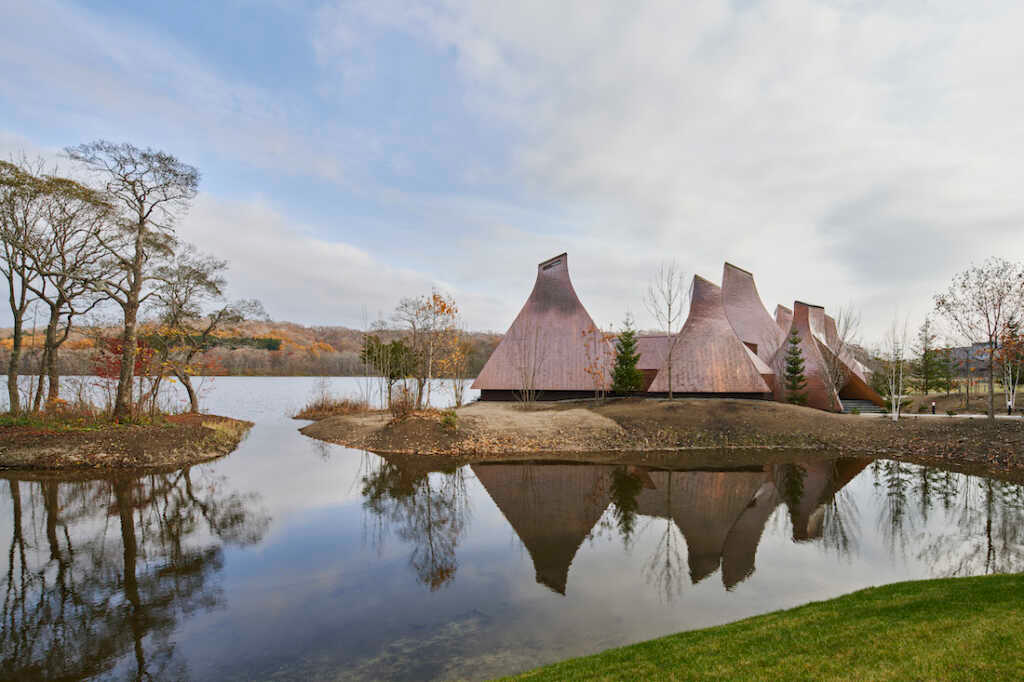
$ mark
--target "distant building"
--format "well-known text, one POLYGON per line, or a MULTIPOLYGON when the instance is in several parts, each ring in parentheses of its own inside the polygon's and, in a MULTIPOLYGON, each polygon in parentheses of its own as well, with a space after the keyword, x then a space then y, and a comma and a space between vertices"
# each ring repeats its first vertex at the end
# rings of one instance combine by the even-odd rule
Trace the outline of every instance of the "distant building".
MULTIPOLYGON (((679 396, 726 397, 784 400, 783 370, 789 332, 795 327, 801 338, 809 405, 824 410, 843 410, 843 400, 856 404, 864 401, 883 406, 883 400, 868 384, 868 370, 841 346, 834 320, 819 306, 797 301, 791 309, 778 305, 774 319, 762 304, 752 274, 726 262, 721 287, 697 275, 692 282, 689 316, 676 336, 639 336, 639 368, 645 377, 642 394, 654 397, 671 394, 679 396), (835 387, 827 369, 837 361, 844 369, 843 385, 835 387), (667 370, 671 355, 671 388, 667 370)), ((516 400, 528 396, 542 401, 584 397, 610 389, 614 354, 613 337, 599 330, 577 296, 569 276, 566 253, 540 263, 533 291, 473 384, 484 400, 516 400)))

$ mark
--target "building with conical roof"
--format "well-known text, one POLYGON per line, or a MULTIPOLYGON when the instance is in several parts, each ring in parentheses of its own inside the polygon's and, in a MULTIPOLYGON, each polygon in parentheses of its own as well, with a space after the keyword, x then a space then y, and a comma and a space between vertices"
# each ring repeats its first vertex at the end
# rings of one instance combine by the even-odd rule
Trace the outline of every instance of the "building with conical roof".
MULTIPOLYGON (((727 262, 723 267, 722 288, 699 275, 692 278, 689 315, 679 331, 671 335, 641 335, 637 337, 638 367, 644 378, 640 394, 651 396, 733 397, 786 400, 782 374, 788 337, 793 328, 798 332, 808 381, 808 405, 822 410, 842 411, 842 398, 884 405, 882 399, 868 384, 869 370, 855 358, 838 332, 836 322, 821 307, 797 301, 792 310, 778 304, 773 318, 761 300, 752 273, 727 262)), ((534 288, 515 320, 473 383, 483 400, 554 399, 587 397, 610 389, 615 353, 610 336, 600 331, 578 297, 569 276, 567 253, 539 263, 534 288)))
POLYGON ((614 351, 609 340, 597 326, 578 298, 569 276, 567 254, 563 253, 539 264, 534 288, 523 307, 475 380, 472 387, 481 390, 481 400, 516 400, 526 393, 537 399, 555 399, 587 396, 609 388, 614 351))

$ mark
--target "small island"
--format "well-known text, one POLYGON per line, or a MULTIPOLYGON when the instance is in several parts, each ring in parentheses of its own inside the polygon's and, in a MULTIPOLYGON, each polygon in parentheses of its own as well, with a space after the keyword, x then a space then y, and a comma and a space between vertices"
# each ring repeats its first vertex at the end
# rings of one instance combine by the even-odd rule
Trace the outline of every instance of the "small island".
POLYGON ((251 427, 251 422, 207 414, 164 415, 141 423, 120 423, 110 420, 80 420, 5 419, 0 428, 0 470, 162 470, 174 470, 218 458, 234 451, 251 427))

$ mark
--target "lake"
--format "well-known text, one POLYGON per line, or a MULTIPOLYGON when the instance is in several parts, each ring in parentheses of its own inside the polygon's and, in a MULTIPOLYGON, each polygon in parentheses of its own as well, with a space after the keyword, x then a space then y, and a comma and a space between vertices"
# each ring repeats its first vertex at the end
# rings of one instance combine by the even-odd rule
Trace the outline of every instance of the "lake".
MULTIPOLYGON (((288 416, 317 389, 317 379, 224 377, 211 382, 203 409, 256 422, 240 449, 223 459, 174 473, 119 477, 6 476, 0 483, 0 537, 5 553, 0 676, 21 679, 101 677, 210 680, 487 678, 674 632, 714 625, 871 586, 911 579, 1017 571, 1024 569, 1024 488, 1014 484, 891 461, 841 457, 749 466, 728 470, 667 471, 631 466, 542 463, 451 465, 441 459, 385 458, 304 438, 288 416)), ((361 387, 357 379, 332 379, 333 393, 356 395, 361 387)))

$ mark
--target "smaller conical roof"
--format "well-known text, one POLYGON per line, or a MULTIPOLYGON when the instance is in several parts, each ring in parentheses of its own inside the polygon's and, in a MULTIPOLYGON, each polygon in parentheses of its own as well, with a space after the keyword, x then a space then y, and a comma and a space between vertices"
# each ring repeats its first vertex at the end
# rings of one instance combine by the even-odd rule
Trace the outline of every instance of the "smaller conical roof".
MULTIPOLYGON (((758 368, 752 361, 748 349, 738 337, 727 319, 722 303, 721 288, 702 277, 695 276, 693 280, 689 315, 678 335, 671 343, 673 347, 664 354, 672 357, 672 391, 678 393, 770 393, 770 389, 758 368)), ((669 392, 669 387, 667 357, 648 391, 653 392, 669 392)))

